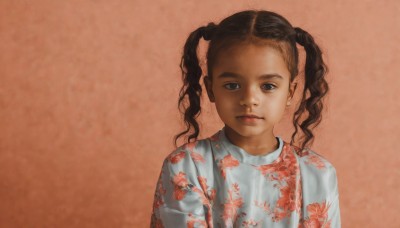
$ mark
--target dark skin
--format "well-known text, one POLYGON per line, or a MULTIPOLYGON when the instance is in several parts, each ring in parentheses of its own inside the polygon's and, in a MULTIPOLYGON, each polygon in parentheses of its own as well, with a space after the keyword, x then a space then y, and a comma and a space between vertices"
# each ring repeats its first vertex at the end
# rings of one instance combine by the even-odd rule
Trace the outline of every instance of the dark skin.
POLYGON ((213 80, 208 76, 204 77, 204 82, 210 102, 215 103, 217 111, 221 119, 225 124, 225 134, 231 143, 245 150, 248 154, 258 156, 270 153, 277 149, 279 145, 276 137, 273 132, 274 127, 282 118, 286 109, 289 105, 296 89, 297 83, 290 83, 290 73, 284 60, 280 52, 267 45, 242 44, 219 53, 215 66, 212 70, 213 80), (260 118, 249 119, 239 117, 248 114, 254 114, 260 118))

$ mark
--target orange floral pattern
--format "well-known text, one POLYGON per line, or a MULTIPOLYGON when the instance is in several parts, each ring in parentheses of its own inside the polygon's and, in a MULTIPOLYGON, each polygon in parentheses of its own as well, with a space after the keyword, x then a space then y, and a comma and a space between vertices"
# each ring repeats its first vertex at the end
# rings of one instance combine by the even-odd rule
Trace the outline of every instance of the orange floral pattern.
POLYGON ((189 213, 188 216, 189 217, 187 223, 187 228, 206 228, 208 227, 206 221, 203 219, 199 219, 194 217, 192 213, 189 213))
POLYGON ((280 190, 280 194, 275 206, 272 209, 268 202, 261 203, 255 202, 255 206, 261 207, 272 219, 275 222, 279 221, 285 218, 290 216, 293 211, 300 213, 301 207, 301 200, 302 200, 300 179, 298 176, 299 170, 298 164, 296 158, 291 151, 290 146, 286 142, 283 147, 282 152, 281 159, 276 160, 276 163, 266 165, 256 166, 254 167, 258 170, 264 175, 271 181, 275 182, 274 186, 280 190))
MULTIPOLYGON (((157 183, 157 187, 154 196, 153 207, 153 211, 158 210, 160 206, 164 205, 163 195, 167 194, 166 193, 166 189, 163 187, 162 180, 162 175, 163 173, 161 172, 158 179, 157 183)), ((160 218, 153 213, 151 216, 151 225, 150 223, 151 228, 164 228, 164 227, 160 218)))
POLYGON ((296 146, 292 145, 292 147, 297 155, 301 157, 305 157, 306 158, 305 163, 307 164, 314 165, 316 168, 321 169, 325 169, 326 167, 325 163, 322 156, 321 155, 317 155, 314 151, 312 154, 308 148, 306 148, 301 151, 301 148, 300 148, 296 146))
POLYGON ((225 180, 226 176, 226 170, 229 168, 231 168, 239 166, 239 161, 236 159, 231 155, 227 155, 218 163, 221 173, 222 176, 225 180))
POLYGON ((173 164, 175 164, 182 160, 186 155, 186 152, 184 151, 178 151, 177 153, 173 153, 169 156, 168 157, 167 159, 173 164))
POLYGON ((243 204, 243 200, 240 194, 239 190, 239 186, 237 183, 233 183, 231 189, 228 189, 228 197, 223 204, 223 212, 222 217, 227 227, 230 227, 235 223, 238 216, 238 210, 243 204))
POLYGON ((303 220, 300 221, 299 227, 310 228, 331 228, 331 221, 333 220, 328 220, 328 211, 331 205, 331 204, 326 201, 324 201, 320 203, 314 203, 307 205, 307 210, 309 214, 309 216, 303 220))
POLYGON ((198 180, 203 191, 211 202, 214 198, 216 193, 216 190, 214 188, 210 189, 209 188, 207 184, 207 179, 201 176, 200 177, 199 175, 198 180))
POLYGON ((322 156, 307 148, 303 150, 282 140, 279 145, 281 149, 276 151, 278 153, 272 162, 253 164, 255 156, 247 158, 245 153, 236 146, 231 145, 220 131, 203 141, 197 141, 185 144, 169 154, 165 160, 156 185, 150 224, 152 228, 173 227, 186 227, 190 228, 199 227, 270 227, 283 223, 285 227, 311 228, 333 228, 340 227, 339 209, 338 204, 328 200, 335 192, 323 192, 333 189, 337 189, 336 176, 331 173, 335 171, 332 165, 322 156), (329 184, 329 186, 319 186, 322 184, 329 184))
POLYGON ((154 208, 158 208, 164 204, 163 197, 161 196, 166 194, 166 190, 163 186, 161 178, 161 173, 157 183, 157 189, 154 196, 154 202, 153 206, 154 208))

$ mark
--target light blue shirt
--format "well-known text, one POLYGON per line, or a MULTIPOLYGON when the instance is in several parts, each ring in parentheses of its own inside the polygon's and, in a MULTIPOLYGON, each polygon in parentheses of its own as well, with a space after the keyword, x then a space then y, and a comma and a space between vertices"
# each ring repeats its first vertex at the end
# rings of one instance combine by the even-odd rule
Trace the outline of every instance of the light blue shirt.
POLYGON ((164 227, 169 228, 192 227, 295 227, 329 227, 336 228, 341 227, 337 178, 334 166, 325 158, 311 149, 306 149, 302 151, 297 147, 288 143, 278 136, 279 146, 276 150, 265 155, 252 155, 229 141, 225 133, 225 126, 210 137, 193 142, 184 144, 170 153, 164 160, 154 194, 153 209, 151 216, 151 227, 164 227))

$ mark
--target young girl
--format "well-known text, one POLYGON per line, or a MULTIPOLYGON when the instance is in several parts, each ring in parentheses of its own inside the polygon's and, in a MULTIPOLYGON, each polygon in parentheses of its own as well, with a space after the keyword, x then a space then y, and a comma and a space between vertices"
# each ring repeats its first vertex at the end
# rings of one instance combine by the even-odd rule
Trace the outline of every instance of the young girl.
POLYGON ((341 227, 336 169, 328 160, 307 146, 314 137, 310 127, 320 124, 323 105, 322 100, 329 88, 325 79, 328 69, 323 60, 321 51, 310 34, 298 27, 293 27, 287 20, 277 13, 261 10, 249 10, 236 13, 221 21, 218 25, 211 23, 192 32, 186 41, 181 65, 184 83, 180 93, 179 104, 183 104, 184 98, 189 100, 183 116, 188 129, 175 137, 175 141, 193 127, 195 132, 189 137, 188 142, 175 149, 164 160, 156 187, 151 218, 151 227, 296 227, 341 227), (210 102, 214 102, 218 113, 225 126, 217 132, 204 139, 197 139, 199 128, 196 118, 201 111, 200 102, 202 90, 200 83, 202 72, 197 55, 197 47, 201 38, 209 42, 207 54, 207 74, 203 79, 210 102), (304 89, 301 100, 293 118, 295 130, 289 143, 273 133, 274 125, 280 121, 291 102, 297 85, 294 80, 298 74, 298 51, 296 43, 304 47, 306 53, 304 89), (300 146, 292 145, 299 126, 304 134, 303 140, 300 146), (300 118, 306 110, 309 115, 300 123, 300 118))

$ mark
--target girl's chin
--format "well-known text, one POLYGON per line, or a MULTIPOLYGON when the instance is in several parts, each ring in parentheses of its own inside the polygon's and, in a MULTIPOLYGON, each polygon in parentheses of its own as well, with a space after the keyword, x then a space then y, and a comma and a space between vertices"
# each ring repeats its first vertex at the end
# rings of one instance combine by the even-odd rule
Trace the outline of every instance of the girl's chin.
POLYGON ((259 124, 256 125, 239 123, 235 123, 226 127, 231 128, 227 130, 229 130, 234 131, 242 135, 249 134, 251 135, 261 131, 263 131, 264 128, 266 128, 266 126, 264 127, 263 125, 259 124))

